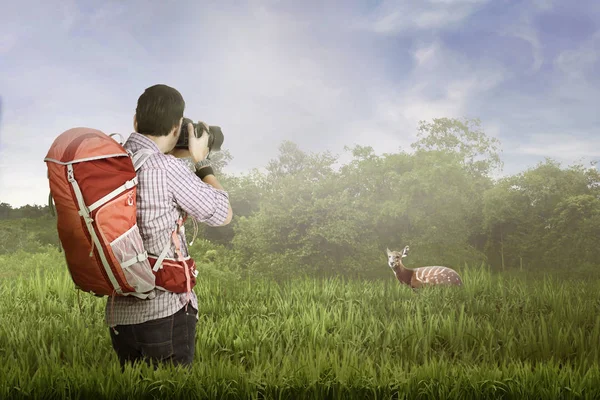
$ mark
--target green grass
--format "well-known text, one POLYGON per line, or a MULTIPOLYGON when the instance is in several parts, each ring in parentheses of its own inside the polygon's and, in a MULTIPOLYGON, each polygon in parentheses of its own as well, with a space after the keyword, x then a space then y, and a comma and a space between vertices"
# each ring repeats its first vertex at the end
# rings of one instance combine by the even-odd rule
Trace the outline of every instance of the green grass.
POLYGON ((103 320, 105 300, 81 293, 82 313, 61 253, 52 250, 31 256, 21 252, 0 257, 0 398, 281 398, 484 399, 541 399, 600 398, 600 282, 588 279, 563 281, 553 278, 519 280, 517 275, 493 276, 484 268, 460 268, 465 285, 462 289, 442 288, 415 293, 394 281, 357 281, 300 279, 280 285, 266 281, 229 280, 224 274, 208 274, 195 288, 200 305, 195 364, 191 373, 166 367, 154 371, 143 365, 121 371, 103 320))

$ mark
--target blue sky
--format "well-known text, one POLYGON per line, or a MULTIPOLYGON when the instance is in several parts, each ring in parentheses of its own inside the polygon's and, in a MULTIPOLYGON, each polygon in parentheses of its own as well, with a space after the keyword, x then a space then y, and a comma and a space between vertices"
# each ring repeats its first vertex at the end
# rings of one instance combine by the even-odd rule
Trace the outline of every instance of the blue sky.
POLYGON ((146 87, 162 82, 177 88, 186 99, 186 116, 222 126, 226 137, 224 146, 234 157, 227 172, 240 173, 265 164, 277 155, 282 140, 293 140, 305 151, 331 151, 344 159, 343 145, 371 145, 379 153, 408 149, 415 138, 417 122, 438 117, 480 117, 484 132, 501 140, 504 175, 519 172, 550 156, 566 165, 600 159, 600 2, 596 0, 558 1, 549 0, 281 1, 272 0, 226 1, 43 1, 4 2, 0 16, 0 95, 3 103, 0 124, 0 201, 14 205, 45 204, 48 190, 44 157, 55 136, 72 127, 83 126, 129 135, 137 99, 146 87))

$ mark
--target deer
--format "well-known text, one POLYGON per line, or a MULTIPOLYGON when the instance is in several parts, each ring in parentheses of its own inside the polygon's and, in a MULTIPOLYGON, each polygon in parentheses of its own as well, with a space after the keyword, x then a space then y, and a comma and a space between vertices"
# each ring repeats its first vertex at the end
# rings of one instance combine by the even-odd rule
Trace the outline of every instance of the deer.
POLYGON ((412 269, 406 268, 402 262, 402 258, 407 257, 409 250, 409 246, 405 246, 402 252, 387 250, 388 264, 393 271, 398 281, 409 286, 413 289, 417 289, 425 286, 448 285, 462 286, 462 281, 458 273, 451 268, 442 266, 426 266, 412 269))

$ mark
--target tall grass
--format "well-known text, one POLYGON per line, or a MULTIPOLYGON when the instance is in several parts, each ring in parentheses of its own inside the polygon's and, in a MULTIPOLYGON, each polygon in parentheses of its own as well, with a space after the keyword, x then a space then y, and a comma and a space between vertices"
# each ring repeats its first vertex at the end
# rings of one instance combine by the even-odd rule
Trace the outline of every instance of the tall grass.
POLYGON ((262 280, 233 280, 222 274, 204 273, 195 289, 200 305, 195 364, 190 373, 166 366, 154 371, 143 365, 121 371, 103 320, 105 300, 81 293, 81 308, 61 254, 51 251, 42 254, 0 256, 0 398, 193 398, 464 398, 599 398, 600 284, 597 280, 561 281, 553 277, 524 281, 515 276, 494 276, 485 267, 466 267, 459 269, 465 283, 464 288, 434 288, 416 293, 392 280, 376 281, 298 279, 281 284, 262 280))

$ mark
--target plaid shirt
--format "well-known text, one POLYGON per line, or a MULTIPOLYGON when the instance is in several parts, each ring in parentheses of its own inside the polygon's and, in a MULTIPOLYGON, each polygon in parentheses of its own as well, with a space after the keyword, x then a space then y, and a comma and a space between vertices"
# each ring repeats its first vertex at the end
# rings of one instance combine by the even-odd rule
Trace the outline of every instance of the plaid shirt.
MULTIPOLYGON (((170 235, 182 210, 191 217, 210 226, 219 226, 226 220, 229 206, 228 194, 205 183, 192 172, 184 160, 162 153, 154 142, 141 134, 133 132, 125 143, 124 148, 133 152, 143 148, 151 149, 155 152, 137 172, 138 177, 137 202, 137 222, 145 248, 149 255, 159 256, 168 241, 172 243, 166 257, 176 259, 175 248, 170 235)), ((110 326, 129 324, 137 324, 172 315, 186 305, 187 293, 173 293, 155 289, 156 297, 144 300, 129 296, 109 297, 105 308, 105 323, 110 326)), ((179 234, 183 257, 189 255, 183 225, 179 234)), ((193 290, 190 296, 190 305, 198 310, 198 300, 193 290)))

